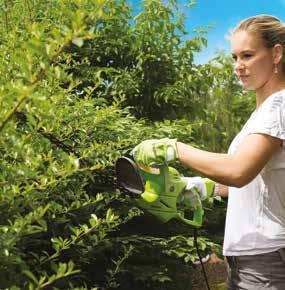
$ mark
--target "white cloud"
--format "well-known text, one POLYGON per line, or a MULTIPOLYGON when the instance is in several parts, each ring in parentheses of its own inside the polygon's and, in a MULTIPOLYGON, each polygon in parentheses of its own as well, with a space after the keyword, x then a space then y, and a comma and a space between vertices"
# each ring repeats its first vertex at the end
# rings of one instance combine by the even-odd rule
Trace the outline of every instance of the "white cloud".
POLYGON ((230 27, 226 33, 225 35, 224 33, 224 40, 229 41, 230 41, 232 33, 234 29, 234 27, 230 27))

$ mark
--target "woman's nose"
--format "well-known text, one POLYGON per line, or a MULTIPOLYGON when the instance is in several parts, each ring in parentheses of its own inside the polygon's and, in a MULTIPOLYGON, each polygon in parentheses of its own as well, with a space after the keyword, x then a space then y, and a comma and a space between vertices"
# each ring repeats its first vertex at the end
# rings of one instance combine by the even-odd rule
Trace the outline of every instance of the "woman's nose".
POLYGON ((235 63, 234 68, 236 68, 234 69, 238 71, 243 70, 245 69, 245 65, 239 60, 238 59, 235 63))

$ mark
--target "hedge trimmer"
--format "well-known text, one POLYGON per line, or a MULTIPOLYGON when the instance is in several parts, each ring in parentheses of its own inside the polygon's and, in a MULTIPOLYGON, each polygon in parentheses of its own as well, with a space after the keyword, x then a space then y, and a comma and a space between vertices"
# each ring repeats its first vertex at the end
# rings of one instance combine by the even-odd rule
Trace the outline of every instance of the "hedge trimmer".
MULTIPOLYGON (((206 274, 202 260, 197 243, 197 233, 196 229, 202 226, 204 212, 201 200, 196 188, 191 188, 191 192, 187 191, 186 187, 186 183, 182 176, 175 168, 165 165, 158 168, 154 168, 142 166, 139 167, 132 159, 125 157, 117 159, 116 168, 117 181, 120 187, 134 197, 135 204, 143 210, 146 211, 164 223, 172 219, 177 219, 186 224, 194 227, 194 240, 198 255, 201 264, 208 289, 210 289, 207 279, 206 274), (192 218, 186 218, 186 213, 192 213, 192 218), (192 198, 186 198, 190 196, 192 198)), ((205 179, 206 191, 212 193, 214 185, 213 181, 205 179)))
MULTIPOLYGON (((129 158, 125 157, 117 159, 116 166, 116 172, 118 184, 129 192, 135 198, 135 202, 139 207, 148 212, 163 222, 167 222, 172 219, 177 219, 187 224, 198 228, 202 226, 204 212, 200 198, 196 188, 194 186, 191 190, 191 193, 186 191, 186 182, 180 177, 184 177, 174 168, 166 165, 156 168, 137 166, 135 162, 129 158), (192 218, 186 218, 185 212, 192 213, 192 218), (191 198, 185 198, 185 195, 191 195, 191 198)), ((205 183, 208 191, 213 191, 214 184, 211 180, 205 179, 205 183)))

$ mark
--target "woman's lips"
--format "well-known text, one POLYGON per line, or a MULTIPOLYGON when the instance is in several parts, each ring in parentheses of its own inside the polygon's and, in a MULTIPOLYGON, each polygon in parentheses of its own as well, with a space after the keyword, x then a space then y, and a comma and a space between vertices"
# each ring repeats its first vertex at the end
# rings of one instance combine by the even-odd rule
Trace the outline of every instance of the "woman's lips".
POLYGON ((241 80, 245 80, 250 76, 248 75, 239 75, 239 79, 241 80))

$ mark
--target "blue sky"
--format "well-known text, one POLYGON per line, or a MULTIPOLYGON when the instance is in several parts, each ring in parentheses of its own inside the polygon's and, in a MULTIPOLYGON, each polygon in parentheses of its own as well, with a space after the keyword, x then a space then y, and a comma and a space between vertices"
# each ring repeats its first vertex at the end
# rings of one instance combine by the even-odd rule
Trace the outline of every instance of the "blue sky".
MULTIPOLYGON (((185 6, 185 4, 190 3, 190 0, 178 0, 177 2, 181 11, 186 14, 186 30, 190 33, 189 37, 194 36, 192 29, 206 28, 209 31, 206 35, 208 42, 208 46, 201 53, 197 54, 195 59, 197 63, 205 63, 213 57, 218 49, 222 49, 229 53, 230 53, 230 44, 226 37, 231 29, 241 20, 248 17, 259 14, 270 14, 278 17, 285 23, 285 0, 237 0, 233 1, 227 0, 196 0, 196 4, 190 8, 185 6), (206 26, 214 24, 214 28, 208 29, 206 26)), ((128 2, 135 8, 133 13, 136 13, 141 3, 141 0, 129 0, 128 2)))

